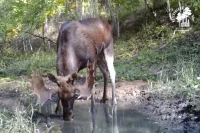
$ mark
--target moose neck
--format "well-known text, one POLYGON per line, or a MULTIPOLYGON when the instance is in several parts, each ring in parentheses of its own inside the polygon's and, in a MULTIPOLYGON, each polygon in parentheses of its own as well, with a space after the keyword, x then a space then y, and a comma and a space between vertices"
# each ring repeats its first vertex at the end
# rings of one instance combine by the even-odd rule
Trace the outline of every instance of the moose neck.
MULTIPOLYGON (((78 71, 77 57, 76 56, 74 50, 71 46, 70 44, 66 50, 66 52, 62 52, 62 50, 58 50, 57 62, 56 66, 57 64, 57 75, 60 76, 65 76, 71 74, 72 74, 78 71)), ((59 46, 59 49, 64 49, 65 45, 61 46, 59 46)))

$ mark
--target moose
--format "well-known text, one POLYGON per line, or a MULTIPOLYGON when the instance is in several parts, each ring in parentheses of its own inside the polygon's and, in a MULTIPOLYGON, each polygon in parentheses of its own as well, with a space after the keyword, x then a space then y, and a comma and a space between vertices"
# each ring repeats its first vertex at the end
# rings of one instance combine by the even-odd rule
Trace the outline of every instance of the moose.
MULTIPOLYGON (((47 87, 44 82, 42 73, 40 71, 38 75, 32 70, 32 74, 31 75, 32 79, 31 81, 33 90, 33 94, 36 94, 38 98, 37 100, 37 104, 38 103, 44 104, 48 99, 51 99, 52 94, 57 93, 55 92, 66 91, 70 96, 70 94, 74 94, 73 97, 73 99, 70 99, 73 101, 79 97, 93 97, 93 93, 94 85, 96 77, 96 63, 90 63, 88 60, 87 67, 87 72, 86 79, 84 84, 69 84, 68 88, 66 90, 64 86, 62 89, 58 88, 47 87)), ((91 99, 91 104, 94 103, 93 99, 91 99)), ((70 118, 71 120, 73 117, 73 115, 68 116, 72 118, 70 118)), ((68 81, 70 81, 72 77, 71 78, 70 76, 68 81)), ((73 110, 73 105, 71 107, 73 110)), ((65 95, 65 97, 69 97, 67 96, 65 95)), ((59 76, 56 77, 59 78, 59 76)))
MULTIPOLYGON (((56 64, 57 76, 51 74, 47 74, 48 78, 53 82, 57 84, 59 88, 57 92, 59 98, 57 106, 55 112, 57 113, 60 107, 62 106, 63 112, 63 119, 69 121, 73 119, 73 108, 74 100, 79 96, 84 95, 84 85, 77 90, 74 86, 77 75, 77 72, 87 67, 88 61, 90 65, 91 64, 96 62, 97 66, 103 74, 104 82, 104 90, 102 100, 103 103, 106 103, 108 100, 108 91, 107 87, 109 74, 110 78, 112 87, 112 104, 116 105, 117 103, 115 95, 115 79, 116 73, 114 67, 114 42, 112 33, 112 29, 109 23, 104 20, 96 18, 89 18, 78 21, 73 21, 62 24, 59 33, 57 41, 57 57, 56 64)), ((87 86, 87 87, 92 86, 92 84, 87 86)))

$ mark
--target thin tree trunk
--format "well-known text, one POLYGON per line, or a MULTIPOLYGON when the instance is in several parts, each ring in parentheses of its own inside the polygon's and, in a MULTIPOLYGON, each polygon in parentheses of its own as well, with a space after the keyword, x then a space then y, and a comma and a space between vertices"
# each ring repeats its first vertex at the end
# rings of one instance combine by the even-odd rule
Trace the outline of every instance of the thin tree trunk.
POLYGON ((152 14, 155 19, 157 16, 157 14, 156 13, 150 5, 148 0, 144 0, 145 4, 147 8, 152 14))
POLYGON ((119 23, 118 18, 118 11, 116 11, 114 12, 111 5, 111 0, 107 0, 107 6, 109 10, 112 22, 113 30, 117 37, 120 37, 119 23))
MULTIPOLYGON (((49 29, 48 20, 47 17, 45 21, 44 32, 45 32, 44 37, 50 38, 49 37, 49 29)), ((50 49, 51 48, 51 44, 49 40, 47 40, 48 49, 50 49)))
POLYGON ((119 22, 119 18, 117 13, 117 37, 120 37, 120 31, 119 22))
POLYGON ((94 17, 97 17, 98 15, 98 0, 93 0, 94 6, 94 17))
POLYGON ((76 0, 76 15, 78 19, 81 19, 79 11, 79 2, 80 1, 76 0))
MULTIPOLYGON (((179 10, 181 14, 183 13, 182 10, 182 4, 179 0, 179 10)), ((181 24, 183 20, 180 20, 179 23, 179 27, 181 27, 181 24)))
POLYGON ((46 50, 45 49, 45 22, 43 23, 42 32, 42 38, 43 36, 42 41, 43 39, 42 49, 46 50))
POLYGON ((24 51, 25 53, 27 50, 27 48, 24 37, 23 36, 22 40, 24 51))
POLYGON ((31 39, 29 38, 28 40, 31 52, 32 50, 33 52, 33 48, 31 43, 31 39))
POLYGON ((16 49, 17 53, 19 51, 18 46, 18 41, 17 39, 15 43, 16 49))
POLYGON ((93 0, 90 0, 90 16, 93 17, 94 17, 94 13, 93 0))
POLYGON ((85 11, 84 6, 84 0, 82 0, 82 4, 81 8, 82 6, 81 15, 81 19, 85 18, 85 14, 84 9, 85 11))
POLYGON ((169 0, 166 0, 167 4, 168 13, 170 21, 173 22, 175 21, 172 17, 171 11, 170 2, 169 0))

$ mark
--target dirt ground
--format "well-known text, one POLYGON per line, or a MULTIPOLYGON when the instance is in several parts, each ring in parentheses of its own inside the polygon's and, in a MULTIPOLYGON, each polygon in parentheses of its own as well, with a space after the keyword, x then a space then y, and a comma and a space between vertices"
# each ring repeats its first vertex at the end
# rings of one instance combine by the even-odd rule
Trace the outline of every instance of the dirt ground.
MULTIPOLYGON (((125 81, 117 82, 116 85, 116 94, 118 102, 121 103, 128 108, 133 108, 138 110, 138 111, 148 115, 161 126, 163 132, 170 133, 177 132, 182 133, 200 133, 200 110, 197 106, 193 106, 189 104, 189 100, 185 99, 180 99, 176 98, 167 100, 164 95, 160 94, 156 94, 149 91, 148 87, 148 83, 146 81, 138 80, 129 82, 125 81)), ((0 109, 6 108, 10 110, 14 110, 16 106, 19 106, 19 104, 26 104, 25 97, 30 97, 30 95, 27 95, 27 91, 31 91, 26 89, 31 89, 30 83, 27 83, 25 89, 21 89, 24 85, 18 81, 14 81, 10 82, 0 83, 0 109), (26 91, 26 94, 23 93, 26 91)), ((95 95, 96 101, 101 101, 103 88, 102 84, 97 84, 95 90, 95 95)), ((45 80, 46 83, 51 86, 57 86, 46 79, 45 80)), ((111 98, 111 88, 109 85, 109 89, 108 94, 110 100, 111 98)))

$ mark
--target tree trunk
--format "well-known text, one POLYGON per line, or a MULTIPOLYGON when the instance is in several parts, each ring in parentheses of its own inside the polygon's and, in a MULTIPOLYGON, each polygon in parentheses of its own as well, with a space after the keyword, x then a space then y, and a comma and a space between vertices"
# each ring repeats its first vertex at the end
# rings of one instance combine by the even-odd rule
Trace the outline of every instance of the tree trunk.
MULTIPOLYGON (((44 28, 44 33, 45 31, 44 37, 50 38, 49 37, 49 31, 48 18, 46 18, 44 28)), ((47 40, 48 49, 52 48, 51 47, 51 44, 49 40, 47 40)))
POLYGON ((28 41, 30 48, 31 51, 33 51, 33 50, 30 37, 29 37, 28 41))
POLYGON ((18 52, 19 51, 18 44, 18 40, 17 40, 13 43, 15 43, 16 51, 18 52))
POLYGON ((120 37, 119 20, 118 19, 118 11, 116 8, 115 12, 112 8, 111 4, 111 0, 107 0, 107 7, 110 13, 112 24, 114 34, 118 37, 120 37))
POLYGON ((24 51, 25 53, 27 50, 27 46, 24 38, 23 36, 22 40, 24 51))
POLYGON ((168 13, 170 21, 173 22, 175 21, 172 17, 171 11, 170 2, 169 0, 166 0, 167 4, 168 13))
POLYGON ((85 13, 84 9, 85 11, 84 6, 84 0, 82 0, 81 8, 82 6, 81 15, 81 19, 85 18, 85 13))
POLYGON ((156 12, 154 11, 150 4, 148 0, 144 0, 145 4, 147 8, 152 14, 155 19, 157 16, 156 12))
POLYGON ((45 50, 45 22, 43 23, 42 32, 42 38, 43 42, 41 47, 43 47, 41 48, 45 50))

